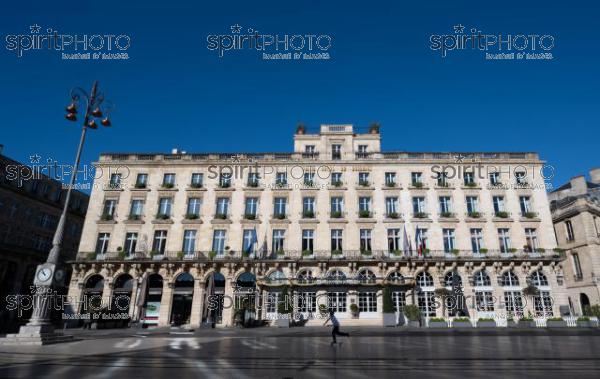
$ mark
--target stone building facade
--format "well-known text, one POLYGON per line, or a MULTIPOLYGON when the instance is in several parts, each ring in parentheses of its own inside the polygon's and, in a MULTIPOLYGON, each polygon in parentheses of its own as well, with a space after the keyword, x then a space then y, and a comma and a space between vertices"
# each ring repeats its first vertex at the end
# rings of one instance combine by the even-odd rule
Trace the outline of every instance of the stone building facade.
MULTIPOLYGON (((35 162, 24 164, 0 154, 0 310, 2 313, 0 331, 15 331, 20 323, 26 321, 28 312, 19 318, 16 311, 8 311, 6 297, 18 294, 29 294, 37 265, 45 261, 52 246, 52 238, 63 207, 66 193, 59 181, 49 178, 35 162)), ((85 193, 73 190, 66 228, 62 256, 68 261, 76 257, 89 198, 85 193)))
POLYGON ((589 181, 583 176, 575 177, 549 194, 549 198, 558 246, 566 251, 565 272, 566 286, 569 298, 569 304, 574 314, 581 315, 587 313, 586 308, 592 305, 600 304, 600 168, 590 170, 589 181))
POLYGON ((255 307, 247 318, 277 320, 282 311, 278 306, 287 293, 293 300, 293 316, 314 323, 322 307, 334 308, 347 323, 378 324, 382 322, 384 288, 388 288, 397 315, 407 304, 417 304, 425 317, 454 317, 454 311, 435 304, 435 296, 450 288, 454 274, 460 278, 471 318, 490 317, 501 319, 505 313, 530 313, 542 318, 559 314, 559 306, 567 303, 563 282, 562 257, 557 251, 543 178, 540 174, 544 164, 535 153, 417 153, 381 151, 381 136, 377 125, 360 132, 351 125, 323 125, 315 132, 299 126, 294 137, 293 153, 196 154, 175 150, 170 154, 103 153, 97 163, 104 173, 95 184, 71 283, 70 294, 74 300, 93 295, 107 304, 115 303, 115 294, 130 294, 127 310, 133 318, 160 325, 189 324, 196 326, 207 321, 226 326, 234 324, 234 298, 253 292, 255 307), (522 289, 535 286, 538 294, 527 302, 522 289))

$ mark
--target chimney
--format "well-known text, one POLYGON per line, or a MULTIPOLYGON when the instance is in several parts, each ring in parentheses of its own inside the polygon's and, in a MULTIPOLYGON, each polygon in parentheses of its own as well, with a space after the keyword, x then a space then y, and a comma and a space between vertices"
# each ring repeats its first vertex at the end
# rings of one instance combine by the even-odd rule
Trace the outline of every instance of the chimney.
POLYGON ((595 184, 600 184, 600 167, 595 167, 597 168, 594 168, 589 171, 590 181, 595 184))
POLYGON ((571 188, 572 195, 577 196, 577 195, 581 195, 587 193, 587 184, 585 176, 581 175, 576 177, 575 177, 570 180, 571 188))

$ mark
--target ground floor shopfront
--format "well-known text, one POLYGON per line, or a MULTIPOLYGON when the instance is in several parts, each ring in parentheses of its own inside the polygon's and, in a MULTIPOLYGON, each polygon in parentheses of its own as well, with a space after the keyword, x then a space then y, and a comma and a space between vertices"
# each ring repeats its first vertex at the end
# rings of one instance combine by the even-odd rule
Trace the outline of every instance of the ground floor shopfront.
POLYGON ((195 328, 201 325, 231 326, 237 323, 258 320, 268 324, 276 324, 275 320, 289 317, 307 325, 323 323, 323 310, 333 309, 345 325, 381 325, 384 311, 384 294, 389 297, 398 322, 404 323, 403 310, 407 305, 416 304, 424 318, 466 316, 472 319, 484 318, 505 319, 507 315, 529 315, 540 318, 557 317, 565 314, 568 304, 560 261, 523 259, 499 261, 440 261, 428 260, 378 261, 264 261, 260 260, 214 261, 103 261, 74 263, 69 293, 73 313, 90 312, 90 308, 111 307, 115 312, 127 313, 131 319, 150 325, 188 325, 195 328), (458 282, 465 306, 461 308, 444 300, 456 287, 458 282))

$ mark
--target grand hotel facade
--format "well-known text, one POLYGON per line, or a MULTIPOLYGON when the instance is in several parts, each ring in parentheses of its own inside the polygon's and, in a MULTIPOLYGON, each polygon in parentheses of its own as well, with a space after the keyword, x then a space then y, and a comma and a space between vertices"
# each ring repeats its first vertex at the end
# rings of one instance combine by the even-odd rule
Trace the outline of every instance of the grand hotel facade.
MULTIPOLYGON (((219 326, 233 326, 236 312, 229 302, 241 293, 257 293, 252 319, 276 320, 284 291, 294 299, 293 315, 317 324, 319 311, 324 305, 334 309, 345 324, 381 324, 383 317, 383 294, 386 287, 397 315, 408 303, 418 305, 423 316, 452 318, 456 312, 435 304, 435 295, 450 289, 455 275, 460 281, 471 319, 494 317, 500 325, 507 314, 521 313, 543 319, 560 315, 567 300, 563 281, 562 254, 557 249, 542 171, 544 163, 536 153, 430 153, 382 152, 378 125, 359 133, 352 125, 323 125, 314 133, 301 126, 295 132, 293 153, 197 154, 174 150, 171 154, 103 153, 97 163, 103 174, 94 183, 77 260, 72 262, 73 274, 69 292, 72 299, 102 298, 105 305, 119 301, 133 319, 156 325, 186 324, 196 327, 208 321, 219 326), (528 299, 526 295, 533 286, 538 294, 528 299)), ((81 300, 74 311, 85 312, 86 300, 81 300)))

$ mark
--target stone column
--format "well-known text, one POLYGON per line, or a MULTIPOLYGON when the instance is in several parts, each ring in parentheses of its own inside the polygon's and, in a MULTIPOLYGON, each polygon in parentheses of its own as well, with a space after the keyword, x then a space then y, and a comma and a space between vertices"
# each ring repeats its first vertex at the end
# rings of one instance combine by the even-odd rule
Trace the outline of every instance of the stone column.
POLYGON ((201 278, 196 278, 194 282, 194 288, 190 321, 191 327, 196 328, 200 327, 204 305, 204 289, 203 282, 201 278))
POLYGON ((158 326, 170 326, 170 321, 171 312, 173 297, 173 287, 174 283, 170 280, 173 280, 164 278, 163 281, 163 290, 161 299, 161 303, 159 315, 158 326))
POLYGON ((228 327, 233 325, 234 307, 234 294, 232 282, 233 282, 233 277, 229 276, 230 277, 226 277, 224 295, 224 307, 222 315, 222 326, 228 327))
POLYGON ((133 281, 132 289, 131 294, 129 306, 129 316, 133 321, 135 317, 136 319, 137 311, 136 313, 137 308, 136 303, 137 305, 138 291, 138 281, 136 277, 133 281))

